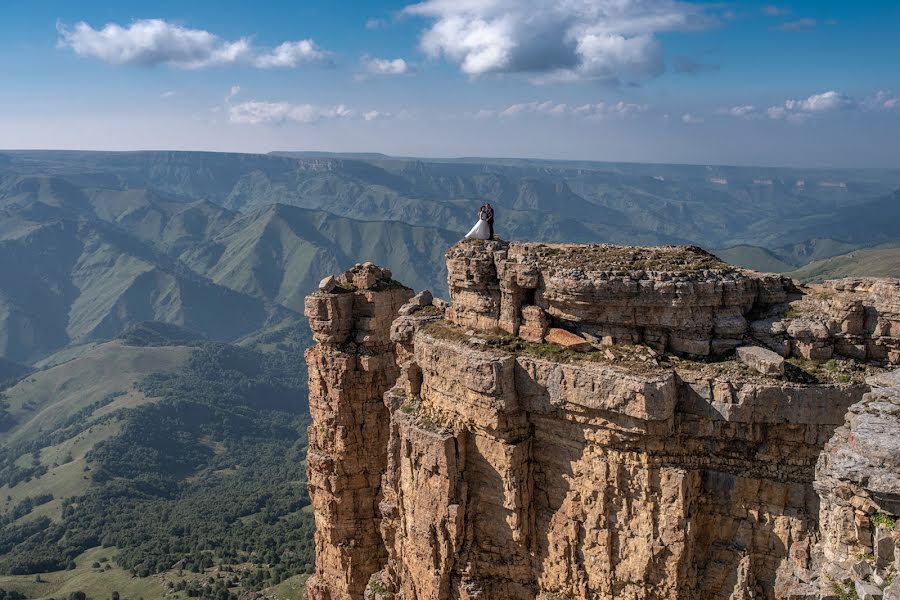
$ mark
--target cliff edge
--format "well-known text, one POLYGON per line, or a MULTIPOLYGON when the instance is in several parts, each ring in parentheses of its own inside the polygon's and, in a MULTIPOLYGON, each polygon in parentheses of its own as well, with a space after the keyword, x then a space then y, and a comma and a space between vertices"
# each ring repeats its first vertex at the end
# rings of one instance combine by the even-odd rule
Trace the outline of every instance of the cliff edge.
POLYGON ((309 486, 316 517, 317 572, 307 585, 310 599, 674 599, 838 598, 841 593, 890 594, 896 572, 900 479, 895 438, 900 431, 900 393, 890 369, 900 363, 900 280, 845 280, 801 288, 785 277, 759 274, 728 265, 697 247, 676 246, 648 248, 464 241, 447 251, 451 306, 424 292, 415 296, 375 265, 359 265, 306 299, 306 309, 317 343, 308 353, 311 408, 309 486))

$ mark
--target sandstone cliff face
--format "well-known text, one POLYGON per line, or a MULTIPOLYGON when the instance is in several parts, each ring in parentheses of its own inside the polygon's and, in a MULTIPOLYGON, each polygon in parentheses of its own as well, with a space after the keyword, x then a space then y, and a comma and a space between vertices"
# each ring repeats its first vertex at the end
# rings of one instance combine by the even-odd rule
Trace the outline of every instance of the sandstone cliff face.
MULTIPOLYGON (((764 376, 727 357, 736 346, 758 343, 804 359, 845 356, 896 362, 896 297, 873 292, 878 282, 832 284, 826 291, 798 289, 787 279, 738 270, 695 248, 624 248, 464 242, 447 253, 452 307, 418 297, 400 309, 379 355, 396 360, 396 371, 362 390, 373 431, 356 429, 369 453, 348 462, 335 445, 317 445, 324 462, 341 463, 357 487, 314 492, 313 502, 322 534, 317 537, 317 575, 309 587, 312 598, 359 598, 367 580, 367 599, 486 599, 827 598, 833 566, 856 550, 846 541, 847 508, 858 495, 878 506, 865 515, 897 515, 892 493, 900 494, 898 476, 886 458, 894 449, 860 450, 869 462, 849 476, 821 463, 847 445, 858 419, 843 427, 848 407, 870 415, 873 404, 863 377, 880 371, 847 359, 804 372, 790 364, 785 378, 764 376), (575 353, 543 342, 552 326, 592 341, 592 351, 575 353), (868 482, 870 463, 880 457, 884 471, 880 487, 868 482), (334 506, 353 504, 352 518, 332 524, 334 506), (369 393, 392 379, 379 413, 369 393), (826 327, 805 338, 798 320, 826 327), (841 489, 831 476, 853 492, 833 501, 828 491, 841 489), (351 538, 366 551, 354 554, 351 538), (325 547, 340 537, 345 546, 325 547)), ((322 370, 347 367, 310 361, 311 379, 328 376, 322 370)), ((310 481, 328 471, 310 462, 310 481)), ((335 395, 331 413, 348 400, 335 395)), ((900 422, 881 425, 900 434, 900 422)))
MULTIPOLYGON (((851 407, 844 424, 827 444, 817 466, 815 488, 820 498, 821 562, 817 584, 823 594, 854 590, 859 598, 879 597, 879 592, 900 573, 900 483, 900 370, 889 375, 871 378, 872 391, 851 407)), ((885 600, 900 600, 900 582, 893 582, 884 593, 885 600)))
POLYGON ((318 600, 337 600, 343 598, 361 598, 371 574, 380 569, 387 554, 379 534, 380 479, 385 469, 390 418, 381 398, 394 383, 399 371, 389 337, 390 325, 401 305, 412 296, 412 291, 391 280, 389 272, 371 265, 360 265, 345 274, 331 292, 319 292, 306 298, 305 309, 317 345, 306 352, 309 374, 309 402, 313 424, 309 427, 308 466, 309 493, 315 510, 316 532, 316 574, 308 581, 308 597, 318 600))

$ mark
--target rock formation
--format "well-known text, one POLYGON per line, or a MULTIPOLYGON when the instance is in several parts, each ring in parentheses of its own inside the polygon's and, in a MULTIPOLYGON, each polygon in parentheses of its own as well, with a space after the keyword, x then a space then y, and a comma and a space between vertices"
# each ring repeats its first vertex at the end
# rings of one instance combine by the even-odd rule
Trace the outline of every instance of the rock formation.
POLYGON ((317 526, 317 568, 307 587, 311 600, 568 599, 807 599, 833 597, 847 586, 880 593, 896 570, 895 533, 887 526, 900 510, 900 478, 895 437, 900 431, 899 395, 886 367, 900 363, 900 281, 850 280, 801 289, 784 277, 753 273, 727 265, 697 247, 636 248, 465 241, 447 252, 451 306, 401 287, 371 265, 357 267, 307 299, 307 311, 318 345, 309 351, 311 410, 309 479, 317 526))
POLYGON ((400 307, 413 295, 412 291, 393 281, 389 271, 367 264, 358 266, 342 275, 338 281, 323 281, 320 292, 307 297, 304 307, 317 345, 306 351, 309 374, 309 403, 313 423, 310 427, 307 456, 309 493, 315 509, 316 533, 316 574, 308 582, 309 597, 319 599, 361 598, 370 575, 380 569, 387 553, 379 534, 380 479, 386 467, 389 415, 382 401, 383 394, 393 385, 399 371, 390 340, 390 326, 400 307))

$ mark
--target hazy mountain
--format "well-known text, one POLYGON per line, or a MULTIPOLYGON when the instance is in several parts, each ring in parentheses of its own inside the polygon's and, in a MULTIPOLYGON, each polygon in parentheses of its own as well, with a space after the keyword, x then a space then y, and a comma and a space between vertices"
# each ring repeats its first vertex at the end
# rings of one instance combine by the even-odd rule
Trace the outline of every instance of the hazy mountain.
POLYGON ((827 238, 811 238, 798 243, 788 244, 774 249, 775 253, 787 262, 796 266, 846 253, 857 247, 859 245, 843 241, 827 238))
POLYGON ((234 339, 257 329, 284 310, 266 305, 262 299, 242 295, 208 280, 136 238, 103 222, 60 218, 51 211, 40 211, 38 205, 28 205, 25 213, 9 217, 18 226, 8 229, 0 243, 0 354, 14 360, 30 362, 69 344, 113 338, 127 325, 142 321, 165 321, 180 324, 202 332, 214 339, 234 339), (35 221, 35 212, 45 212, 43 221, 35 221))
POLYGON ((417 289, 428 288, 445 294, 446 274, 443 257, 448 247, 458 240, 458 234, 441 229, 410 226, 404 223, 379 221, 365 222, 338 217, 322 211, 312 211, 284 205, 273 205, 238 218, 209 241, 185 252, 180 257, 186 265, 209 276, 216 283, 247 295, 263 298, 302 313, 303 299, 325 274, 338 272, 357 262, 371 261, 391 267, 396 278, 417 289))
POLYGON ((691 242, 722 249, 723 258, 760 270, 781 271, 900 237, 899 171, 783 169, 488 159, 431 160, 400 159, 378 155, 258 155, 187 152, 71 152, 7 151, 0 170, 0 356, 29 363, 74 344, 102 341, 141 321, 163 321, 185 326, 216 340, 268 339, 301 319, 302 299, 323 276, 367 259, 387 266, 406 284, 445 293, 444 251, 473 224, 477 206, 488 200, 497 208, 497 234, 509 239, 644 244, 691 242))
POLYGON ((713 251, 721 259, 732 264, 762 272, 783 272, 793 270, 797 266, 788 263, 772 251, 762 247, 747 245, 740 245, 713 251))
POLYGON ((205 200, 232 210, 246 211, 277 202, 363 220, 390 220, 463 232, 471 226, 477 206, 488 199, 498 208, 498 228, 507 238, 580 241, 652 242, 689 241, 713 248, 745 244, 774 248, 819 237, 844 238, 828 230, 824 236, 820 226, 839 222, 846 212, 900 188, 900 170, 830 169, 657 165, 500 159, 418 160, 366 155, 324 155, 320 153, 269 155, 181 152, 86 153, 72 152, 11 152, 12 163, 5 168, 8 173, 61 176, 81 187, 150 190, 170 201, 189 202, 205 200))

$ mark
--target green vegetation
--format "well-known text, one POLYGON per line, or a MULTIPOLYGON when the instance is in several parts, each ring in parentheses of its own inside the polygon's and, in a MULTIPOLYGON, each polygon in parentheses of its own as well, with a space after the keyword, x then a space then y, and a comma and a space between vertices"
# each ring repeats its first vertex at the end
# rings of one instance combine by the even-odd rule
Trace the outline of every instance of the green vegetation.
POLYGON ((858 595, 854 586, 852 583, 845 585, 841 583, 829 576, 828 578, 833 592, 836 596, 838 600, 859 600, 858 595))
POLYGON ((203 335, 172 324, 160 322, 141 322, 126 329, 119 337, 128 346, 148 347, 169 346, 187 346, 196 345, 205 340, 203 335))
MULTIPOLYGON (((97 442, 85 457, 85 474, 91 483, 81 495, 64 498, 59 522, 42 515, 22 522, 20 515, 53 498, 42 497, 19 503, 8 515, 0 532, 0 573, 22 575, 78 569, 77 556, 97 546, 118 548, 114 562, 131 575, 142 577, 175 569, 196 574, 229 568, 237 573, 222 580, 227 598, 234 583, 244 589, 262 589, 313 569, 312 514, 303 510, 309 503, 305 483, 306 410, 305 395, 306 373, 297 353, 263 353, 222 344, 206 344, 195 349, 181 370, 147 376, 139 387, 141 393, 155 401, 106 413, 105 420, 118 423, 117 433, 97 442)), ((73 415, 63 429, 82 427, 101 407, 99 402, 73 415)), ((223 586, 211 585, 193 590, 203 597, 217 597, 223 586)))
POLYGON ((786 375, 788 380, 805 383, 861 383, 874 367, 868 367, 851 360, 830 359, 822 363, 798 357, 790 357, 786 363, 786 375))
POLYGON ((886 514, 882 513, 877 513, 871 516, 871 521, 872 525, 877 528, 881 528, 891 530, 895 525, 895 519, 886 514))
POLYGON ((73 568, 33 575, 0 575, 0 588, 14 590, 27 598, 56 598, 60 600, 68 598, 74 593, 81 592, 88 598, 95 600, 107 600, 117 591, 121 598, 133 599, 142 598, 148 599, 164 597, 165 592, 160 580, 154 577, 142 578, 134 577, 127 571, 117 566, 114 559, 117 553, 115 548, 99 548, 93 548, 74 558, 73 568))

